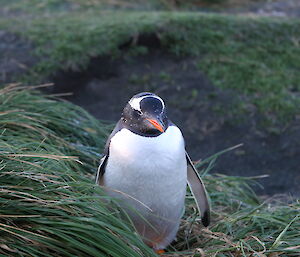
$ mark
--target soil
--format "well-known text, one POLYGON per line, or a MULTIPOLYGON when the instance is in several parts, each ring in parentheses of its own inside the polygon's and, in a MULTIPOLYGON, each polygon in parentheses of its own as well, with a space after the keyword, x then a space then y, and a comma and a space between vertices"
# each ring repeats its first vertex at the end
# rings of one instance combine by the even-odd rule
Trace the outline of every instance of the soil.
POLYGON ((29 70, 36 62, 36 58, 29 54, 33 48, 33 45, 29 42, 12 33, 0 29, 0 84, 4 83, 11 82, 13 78, 17 77, 19 75, 23 74, 29 70))
MULTIPOLYGON (((198 69, 196 63, 202 59, 188 58, 178 59, 161 50, 158 42, 154 40, 151 44, 148 54, 136 57, 132 56, 122 57, 112 60, 109 56, 92 59, 86 70, 79 72, 61 71, 49 80, 56 84, 50 93, 58 93, 73 92, 73 95, 64 97, 70 101, 83 107, 97 118, 114 122, 118 120, 123 107, 131 96, 142 91, 151 91, 160 95, 167 103, 169 116, 182 130, 186 140, 187 149, 193 160, 203 159, 229 147, 242 143, 244 146, 220 156, 212 172, 238 176, 259 176, 267 173, 270 177, 258 180, 265 188, 257 188, 257 193, 270 195, 280 193, 286 193, 296 196, 300 196, 300 117, 296 117, 294 121, 280 133, 273 133, 259 126, 260 116, 250 108, 247 114, 234 116, 231 111, 235 105, 242 97, 229 90, 222 90, 214 86, 205 75, 198 69)), ((6 31, 0 31, 0 83, 10 82, 12 77, 29 69, 37 61, 29 54, 33 46, 28 42, 6 31)), ((285 16, 300 16, 300 2, 296 0, 287 0, 283 1, 274 1, 240 10, 239 13, 263 15, 269 10, 268 14, 278 16, 279 7, 285 5, 285 16), (290 9, 290 3, 295 5, 290 9), (270 8, 271 3, 274 8, 270 8)), ((146 43, 151 39, 143 38, 146 43)), ((232 9, 227 12, 237 12, 232 9)))

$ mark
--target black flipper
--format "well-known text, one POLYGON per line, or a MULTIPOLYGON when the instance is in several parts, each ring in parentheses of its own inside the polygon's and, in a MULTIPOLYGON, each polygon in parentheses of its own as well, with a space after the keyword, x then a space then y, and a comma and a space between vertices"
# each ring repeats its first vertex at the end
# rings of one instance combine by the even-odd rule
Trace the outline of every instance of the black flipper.
POLYGON ((102 176, 104 175, 106 166, 109 155, 109 148, 111 140, 112 137, 124 127, 122 120, 119 120, 114 129, 109 136, 106 142, 106 144, 104 150, 104 156, 101 158, 99 167, 98 168, 96 176, 95 183, 100 185, 102 176))
POLYGON ((202 225, 203 224, 206 228, 210 223, 210 208, 206 191, 205 187, 197 171, 190 158, 188 154, 186 152, 187 166, 187 176, 188 184, 193 195, 195 199, 198 209, 201 214, 202 225))
POLYGON ((98 184, 101 185, 101 179, 104 173, 105 173, 105 169, 108 157, 108 155, 106 155, 102 157, 100 161, 100 164, 98 168, 95 181, 97 185, 98 184))

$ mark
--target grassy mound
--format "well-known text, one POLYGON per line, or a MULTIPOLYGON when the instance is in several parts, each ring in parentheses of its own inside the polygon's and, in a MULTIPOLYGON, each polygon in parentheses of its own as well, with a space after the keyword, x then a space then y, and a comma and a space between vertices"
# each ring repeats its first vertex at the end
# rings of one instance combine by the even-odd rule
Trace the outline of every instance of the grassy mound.
MULTIPOLYGON (((135 48, 140 35, 155 34, 165 49, 177 55, 189 55, 196 58, 200 70, 204 72, 214 84, 222 88, 229 88, 241 97, 239 111, 243 112, 255 108, 270 121, 284 121, 291 120, 298 112, 299 99, 296 94, 300 91, 299 84, 300 53, 299 47, 300 21, 296 20, 233 16, 188 12, 180 12, 156 11, 169 9, 168 4, 174 1, 139 1, 135 3, 131 1, 116 1, 48 0, 41 3, 34 0, 23 1, 15 0, 3 4, 13 14, 0 19, 0 27, 13 31, 34 43, 35 47, 32 53, 36 56, 39 61, 26 78, 35 83, 62 69, 82 70, 87 66, 91 58, 104 55, 119 56, 125 52, 120 50, 120 46, 126 43, 135 48)), ((140 49, 135 53, 143 53, 148 49, 140 49)))
MULTIPOLYGON (((117 207, 109 211, 107 204, 99 200, 106 197, 94 185, 93 179, 105 138, 112 127, 97 121, 80 108, 68 103, 60 102, 50 98, 45 98, 31 88, 23 88, 17 84, 0 88, 0 214, 0 255, 9 256, 154 256, 153 252, 145 246, 133 231, 129 221, 120 221, 120 211, 117 207)), ((269 200, 262 203, 248 187, 249 179, 216 175, 212 176, 207 174, 217 155, 202 162, 199 168, 204 176, 212 202, 213 210, 213 221, 210 229, 203 229, 196 213, 195 205, 189 194, 187 198, 187 210, 182 222, 177 241, 171 246, 166 256, 195 256, 220 254, 217 256, 248 256, 252 254, 262 256, 281 254, 293 256, 300 253, 300 219, 299 215, 300 203, 296 201, 284 204, 269 200)), ((112 199, 110 206, 115 206, 112 199)))

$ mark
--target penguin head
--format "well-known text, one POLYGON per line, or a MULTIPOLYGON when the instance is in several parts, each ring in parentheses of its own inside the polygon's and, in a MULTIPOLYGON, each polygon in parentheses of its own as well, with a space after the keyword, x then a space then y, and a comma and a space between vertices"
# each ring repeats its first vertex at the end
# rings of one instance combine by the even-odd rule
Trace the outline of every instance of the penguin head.
POLYGON ((164 101, 158 96, 152 93, 145 92, 134 95, 129 101, 125 107, 123 111, 121 119, 126 128, 135 133, 145 136, 157 136, 163 133, 168 127, 168 119, 166 113, 166 109, 164 101))

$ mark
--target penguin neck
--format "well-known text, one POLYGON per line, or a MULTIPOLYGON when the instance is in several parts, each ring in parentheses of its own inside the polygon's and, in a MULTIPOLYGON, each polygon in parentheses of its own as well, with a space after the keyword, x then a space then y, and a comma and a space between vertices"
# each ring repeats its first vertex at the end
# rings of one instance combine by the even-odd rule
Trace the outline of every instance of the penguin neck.
MULTIPOLYGON (((170 126, 166 131, 159 136, 155 137, 144 137, 136 134, 125 128, 121 129, 111 140, 110 149, 109 148, 111 162, 117 155, 118 157, 115 161, 120 166, 122 162, 127 168, 124 170, 134 170, 136 166, 149 167, 155 166, 172 167, 178 165, 177 161, 185 159, 185 152, 184 141, 181 132, 177 126, 170 126), (129 169, 127 169, 131 165, 135 166, 129 169)), ((158 171, 161 169, 150 168, 150 170, 158 171)))

